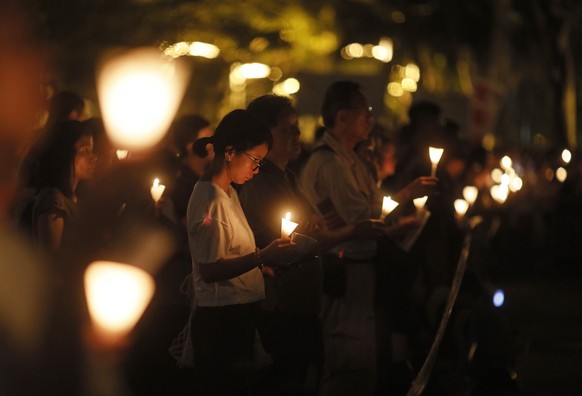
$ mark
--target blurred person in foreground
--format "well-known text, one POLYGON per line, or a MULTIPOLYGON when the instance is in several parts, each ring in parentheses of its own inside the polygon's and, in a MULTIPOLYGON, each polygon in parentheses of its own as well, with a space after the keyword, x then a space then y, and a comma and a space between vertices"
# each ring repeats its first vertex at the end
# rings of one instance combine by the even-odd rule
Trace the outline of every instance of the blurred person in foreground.
MULTIPOLYGON (((367 139, 372 125, 372 115, 370 106, 358 84, 350 81, 337 81, 329 86, 325 93, 321 111, 326 130, 320 142, 314 149, 301 175, 300 186, 313 207, 321 207, 321 203, 327 200, 332 208, 344 223, 351 224, 369 218, 379 218, 381 214, 382 198, 378 190, 374 176, 367 166, 354 151, 357 144, 367 139)), ((345 269, 345 290, 340 296, 323 295, 322 322, 324 345, 324 370, 321 391, 322 395, 373 395, 376 389, 377 373, 377 349, 375 311, 375 295, 377 251, 377 240, 361 240, 351 239, 334 247, 331 252, 340 258, 345 269)), ((411 199, 428 194, 436 186, 436 178, 418 178, 391 198, 402 204, 411 199)), ((384 228, 384 236, 389 237, 405 234, 418 226, 415 218, 403 218, 384 228)))
POLYGON ((43 265, 39 258, 32 256, 30 246, 10 229, 17 172, 25 146, 34 136, 43 104, 43 79, 45 72, 42 46, 36 39, 29 17, 21 2, 2 0, 0 6, 0 84, 0 165, 0 258, 0 369, 0 387, 2 395, 45 395, 50 392, 65 395, 80 394, 79 371, 73 368, 65 378, 57 374, 65 366, 59 347, 50 341, 50 329, 55 318, 51 315, 54 299, 51 288, 53 277, 48 267, 43 265))

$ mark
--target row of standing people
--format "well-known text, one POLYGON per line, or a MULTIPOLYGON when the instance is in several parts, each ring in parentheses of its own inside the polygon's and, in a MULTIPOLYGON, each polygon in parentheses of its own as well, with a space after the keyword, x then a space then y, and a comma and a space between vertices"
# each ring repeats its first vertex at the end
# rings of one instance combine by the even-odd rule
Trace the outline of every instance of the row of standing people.
MULTIPOLYGON (((192 278, 196 308, 191 315, 191 332, 197 371, 195 389, 204 389, 201 394, 224 394, 242 389, 283 394, 305 394, 309 375, 321 378, 321 393, 373 393, 378 386, 378 360, 391 349, 378 350, 378 345, 386 345, 386 321, 375 320, 386 315, 379 311, 376 289, 378 268, 389 263, 391 257, 383 257, 377 245, 411 230, 416 221, 404 217, 390 226, 379 221, 382 197, 374 177, 353 150, 357 144, 367 139, 371 128, 371 113, 365 96, 356 83, 344 81, 335 83, 327 90, 322 109, 326 131, 298 178, 288 165, 299 156, 301 149, 296 111, 289 99, 270 95, 255 99, 246 110, 238 110, 226 115, 212 135, 204 119, 182 119, 181 123, 196 124, 196 139, 177 141, 182 150, 180 176, 167 193, 167 202, 174 205, 171 216, 176 222, 176 236, 186 231, 190 249, 177 255, 181 268, 168 284, 177 289, 176 280, 185 273, 184 260, 192 260, 192 278), (287 238, 280 238, 280 217, 287 210, 301 221, 297 231, 315 239, 318 243, 309 253, 300 257, 294 243, 287 238), (248 374, 255 350, 255 329, 259 332, 262 345, 272 360, 266 380, 257 381, 248 374), (323 284, 335 288, 334 292, 323 293, 323 284), (189 198, 187 219, 184 198, 189 198), (327 201, 328 207, 317 205, 327 201)), ((73 210, 66 212, 58 205, 46 213, 53 222, 62 222, 73 214, 79 181, 91 177, 97 165, 89 129, 82 121, 52 122, 50 131, 60 130, 58 139, 52 137, 37 161, 44 165, 44 156, 66 150, 68 154, 60 167, 70 170, 68 184, 51 184, 52 190, 63 191, 73 210), (78 136, 66 129, 79 130, 78 136), (64 135, 72 142, 63 142, 64 135)), ((394 198, 402 203, 433 192, 436 186, 436 178, 420 177, 400 191, 394 198)), ((130 379, 139 390, 139 368, 147 367, 135 357, 128 365, 130 379)), ((154 326, 164 308, 166 301, 150 312, 150 325, 154 326)), ((172 319, 176 325, 189 314, 183 305, 172 319)), ((51 229, 65 236, 74 227, 62 224, 51 229)), ((166 351, 162 343, 157 354, 148 357, 154 359, 166 351)), ((36 172, 53 170, 37 164, 36 172)), ((174 136, 180 136, 178 122, 173 128, 174 136)), ((166 342, 173 329, 162 337, 166 342)))
MULTIPOLYGON (((316 386, 320 394, 373 394, 377 389, 378 339, 386 334, 376 332, 376 265, 387 265, 390 258, 378 256, 377 240, 402 235, 416 226, 415 217, 404 217, 389 226, 380 220, 382 197, 368 169, 354 152, 355 144, 367 139, 372 123, 367 100, 357 84, 346 80, 331 85, 326 92, 322 108, 326 131, 319 146, 314 149, 298 179, 286 166, 301 153, 296 112, 288 99, 272 96, 258 98, 250 104, 247 111, 237 110, 227 115, 218 126, 213 136, 196 142, 198 149, 213 143, 215 157, 208 170, 194 187, 188 209, 188 236, 192 258, 194 291, 197 307, 192 315, 191 336, 197 368, 205 372, 201 379, 203 394, 234 394, 242 390, 258 392, 275 390, 277 394, 307 394, 305 386, 309 373, 321 373, 321 383, 316 386), (318 242, 307 255, 298 252, 294 242, 280 235, 280 218, 287 210, 297 214, 301 220, 298 232, 314 238, 318 242), (263 345, 273 360, 268 380, 255 383, 250 375, 257 329, 263 345), (330 282, 331 270, 337 272, 334 292, 323 292, 323 285, 330 282), (322 202, 326 202, 330 210, 323 209, 322 202), (232 182, 238 185, 238 193, 232 186, 232 182)), ((419 177, 393 197, 403 203, 434 191, 437 179, 433 177, 419 177)))

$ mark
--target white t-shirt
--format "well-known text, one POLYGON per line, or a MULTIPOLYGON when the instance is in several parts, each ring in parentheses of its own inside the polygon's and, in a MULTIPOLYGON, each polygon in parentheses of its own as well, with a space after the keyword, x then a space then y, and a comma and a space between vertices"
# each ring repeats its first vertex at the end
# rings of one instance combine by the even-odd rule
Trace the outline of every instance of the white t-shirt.
POLYGON ((229 185, 229 194, 213 183, 206 181, 199 181, 195 186, 189 201, 187 212, 188 239, 192 260, 192 274, 195 294, 198 306, 221 306, 248 303, 262 300, 265 296, 263 275, 259 268, 255 268, 237 277, 228 280, 210 283, 206 283, 200 275, 198 263, 216 263, 220 259, 234 258, 253 253, 256 247, 254 237, 240 204, 238 196, 233 187, 229 185))

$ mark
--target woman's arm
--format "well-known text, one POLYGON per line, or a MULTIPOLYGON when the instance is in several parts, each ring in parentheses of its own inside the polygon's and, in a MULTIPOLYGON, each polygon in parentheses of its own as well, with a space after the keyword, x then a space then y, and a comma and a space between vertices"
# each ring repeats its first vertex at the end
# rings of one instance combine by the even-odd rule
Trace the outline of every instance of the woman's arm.
POLYGON ((46 212, 38 216, 36 228, 37 235, 37 239, 40 246, 48 248, 50 250, 57 250, 61 245, 64 227, 64 221, 63 217, 51 212, 46 212))
POLYGON ((235 258, 227 259, 221 259, 213 263, 199 263, 200 274, 203 280, 207 283, 217 282, 234 278, 247 272, 259 266, 260 262, 257 253, 254 252, 247 255, 235 258))
POLYGON ((265 272, 261 267, 266 263, 281 261, 286 261, 294 257, 297 253, 292 251, 296 244, 291 242, 289 238, 280 238, 273 241, 263 249, 258 249, 254 252, 243 256, 227 259, 220 259, 213 263, 199 263, 200 274, 203 280, 208 283, 216 282, 231 279, 243 274, 259 266, 265 272))

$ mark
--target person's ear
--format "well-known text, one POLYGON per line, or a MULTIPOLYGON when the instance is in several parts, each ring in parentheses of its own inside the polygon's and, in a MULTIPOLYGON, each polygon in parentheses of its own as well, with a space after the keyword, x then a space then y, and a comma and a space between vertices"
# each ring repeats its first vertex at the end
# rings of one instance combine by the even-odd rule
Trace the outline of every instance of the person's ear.
POLYGON ((348 113, 348 109, 341 109, 339 110, 338 110, 335 116, 335 123, 337 124, 341 123, 345 123, 347 118, 346 118, 348 113))
POLYGON ((232 160, 232 156, 234 155, 234 148, 231 146, 227 146, 224 151, 225 159, 228 163, 229 162, 232 160))

